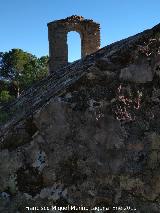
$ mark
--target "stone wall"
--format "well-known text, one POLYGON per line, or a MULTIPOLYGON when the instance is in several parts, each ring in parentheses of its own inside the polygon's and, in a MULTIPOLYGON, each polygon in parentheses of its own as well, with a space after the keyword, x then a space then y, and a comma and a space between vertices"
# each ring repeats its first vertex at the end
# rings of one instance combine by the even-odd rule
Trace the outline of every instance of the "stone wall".
POLYGON ((160 82, 160 23, 152 29, 110 45, 88 56, 83 60, 78 61, 58 71, 59 75, 52 74, 42 81, 25 91, 15 102, 0 110, 0 115, 11 116, 8 122, 1 123, 0 130, 0 212, 6 213, 45 212, 55 213, 68 212, 84 212, 79 209, 75 211, 59 209, 68 207, 87 207, 89 213, 106 212, 117 212, 156 213, 160 212, 160 82), (105 208, 110 210, 101 211, 96 208, 101 209, 105 208))
POLYGON ((64 66, 68 64, 68 52, 67 37, 67 33, 71 31, 75 31, 79 33, 81 38, 81 57, 84 57, 94 52, 99 49, 100 45, 100 24, 96 23, 91 20, 84 19, 82 16, 72 16, 65 19, 59 20, 52 22, 48 23, 49 46, 49 54, 50 58, 49 69, 50 73, 51 73, 64 66))

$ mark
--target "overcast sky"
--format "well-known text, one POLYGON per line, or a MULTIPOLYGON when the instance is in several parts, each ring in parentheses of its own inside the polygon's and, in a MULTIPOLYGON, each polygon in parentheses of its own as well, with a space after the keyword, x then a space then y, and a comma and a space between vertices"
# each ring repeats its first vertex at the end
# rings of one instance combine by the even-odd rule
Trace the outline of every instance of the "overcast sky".
MULTIPOLYGON (((101 47, 105 46, 113 42, 137 33, 152 27, 160 22, 160 0, 0 0, 0 51, 8 51, 13 48, 20 48, 37 56, 48 55, 48 40, 47 23, 59 19, 65 18, 72 15, 81 15, 88 19, 92 19, 95 21, 100 23, 101 27, 101 47)), ((71 33, 68 39, 69 47, 69 60, 72 61, 80 57, 80 36, 76 33, 71 33)))

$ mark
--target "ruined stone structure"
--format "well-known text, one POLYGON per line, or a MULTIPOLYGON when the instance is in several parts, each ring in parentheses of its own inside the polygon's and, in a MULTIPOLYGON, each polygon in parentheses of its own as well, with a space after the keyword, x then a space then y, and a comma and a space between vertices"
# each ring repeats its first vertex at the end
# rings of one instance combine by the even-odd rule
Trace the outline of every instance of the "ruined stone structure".
POLYGON ((59 70, 59 75, 52 74, 24 91, 17 100, 0 108, 0 213, 73 213, 96 213, 100 212, 115 213, 160 213, 160 24, 151 29, 112 44, 99 50, 94 53, 59 70), (82 210, 83 206, 89 210, 82 210), (100 209, 108 209, 103 211, 100 209))
POLYGON ((79 33, 81 38, 81 57, 83 57, 92 53, 98 50, 100 46, 100 25, 97 23, 93 22, 93 20, 89 20, 85 19, 81 16, 78 16, 74 15, 70 17, 68 17, 68 18, 55 21, 48 23, 49 48, 49 54, 50 58, 49 69, 50 73, 51 73, 60 68, 68 64, 68 52, 67 37, 67 33, 71 31, 75 31, 79 33))

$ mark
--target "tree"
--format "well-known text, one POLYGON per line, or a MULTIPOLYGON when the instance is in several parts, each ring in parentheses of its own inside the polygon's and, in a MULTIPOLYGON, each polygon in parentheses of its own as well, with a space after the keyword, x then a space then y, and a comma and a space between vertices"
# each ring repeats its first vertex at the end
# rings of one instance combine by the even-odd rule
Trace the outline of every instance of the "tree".
POLYGON ((46 76, 48 72, 48 56, 44 56, 40 58, 38 58, 35 56, 20 49, 12 49, 11 51, 3 53, 2 51, 0 54, 0 75, 9 81, 11 86, 10 88, 12 88, 10 92, 16 97, 19 97, 20 93, 27 87, 34 83, 35 82, 40 80, 46 76))

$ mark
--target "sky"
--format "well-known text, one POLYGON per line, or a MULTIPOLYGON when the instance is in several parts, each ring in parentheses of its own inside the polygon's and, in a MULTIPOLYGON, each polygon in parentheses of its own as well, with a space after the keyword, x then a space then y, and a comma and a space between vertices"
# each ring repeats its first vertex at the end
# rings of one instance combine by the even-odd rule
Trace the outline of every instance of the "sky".
MULTIPOLYGON (((96 22, 100 23, 101 29, 101 47, 103 47, 114 42, 130 36, 152 27, 160 22, 160 0, 0 0, 0 52, 8 51, 14 48, 19 48, 31 53, 39 57, 49 54, 48 43, 48 34, 47 23, 56 20, 64 18, 73 15, 80 15, 87 19, 92 19, 96 22)), ((77 60, 80 56, 80 38, 79 34, 75 32, 71 32, 68 36, 69 56, 69 61, 77 60)))

